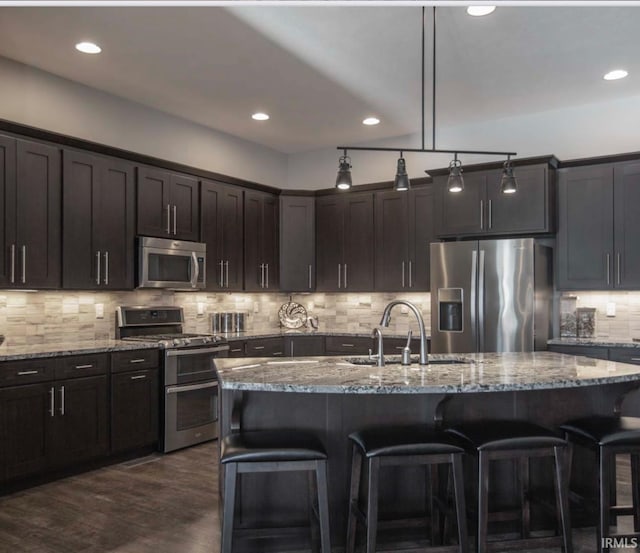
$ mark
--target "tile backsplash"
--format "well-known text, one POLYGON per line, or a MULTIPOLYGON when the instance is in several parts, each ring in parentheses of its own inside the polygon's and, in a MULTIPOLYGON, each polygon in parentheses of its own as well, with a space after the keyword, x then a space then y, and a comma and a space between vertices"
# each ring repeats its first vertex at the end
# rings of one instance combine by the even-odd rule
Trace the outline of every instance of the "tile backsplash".
MULTIPOLYGON (((56 291, 28 292, 0 291, 0 334, 4 334, 8 345, 54 343, 113 338, 115 334, 115 310, 118 305, 180 305, 185 309, 186 332, 211 332, 210 315, 215 312, 241 311, 249 314, 247 329, 279 329, 278 308, 290 298, 285 294, 234 293, 185 293, 147 290, 130 292, 76 292, 56 291), (96 318, 96 312, 102 306, 105 318, 96 318), (204 315, 197 315, 199 303, 203 304, 204 315)), ((385 305, 394 299, 405 299, 417 305, 421 311, 428 330, 430 322, 430 293, 395 294, 389 293, 334 294, 327 293, 293 294, 292 300, 305 306, 309 314, 318 317, 320 330, 368 331, 378 324, 385 305)), ((411 327, 417 334, 417 326, 412 315, 403 313, 398 306, 392 315, 390 331, 405 333, 411 327)))

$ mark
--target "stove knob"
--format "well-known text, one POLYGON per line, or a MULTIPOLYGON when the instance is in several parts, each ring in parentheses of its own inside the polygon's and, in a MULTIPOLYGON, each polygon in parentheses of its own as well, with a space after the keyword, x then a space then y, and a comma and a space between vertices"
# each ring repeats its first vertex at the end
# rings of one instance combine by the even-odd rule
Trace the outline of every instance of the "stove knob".
POLYGON ((177 338, 175 338, 173 339, 173 343, 176 347, 177 346, 181 345, 181 340, 177 338))
POLYGON ((184 338, 183 340, 183 344, 185 345, 189 345, 191 342, 192 341, 188 338, 184 338))
POLYGON ((171 346, 171 342, 167 340, 163 340, 159 343, 162 348, 167 348, 171 346))
POLYGON ((203 343, 210 343, 212 340, 212 338, 208 336, 205 336, 203 341, 205 342, 203 343))

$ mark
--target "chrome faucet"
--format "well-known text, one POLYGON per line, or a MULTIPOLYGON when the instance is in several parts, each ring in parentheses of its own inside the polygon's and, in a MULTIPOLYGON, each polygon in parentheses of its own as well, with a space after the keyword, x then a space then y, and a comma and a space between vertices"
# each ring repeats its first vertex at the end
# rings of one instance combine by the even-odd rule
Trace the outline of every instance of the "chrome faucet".
POLYGON ((420 336, 420 356, 419 365, 428 365, 428 351, 426 333, 423 317, 417 307, 413 304, 404 300, 396 300, 391 302, 385 307, 380 324, 384 327, 388 327, 390 322, 390 314, 394 306, 399 305, 405 305, 412 311, 418 321, 420 336))
POLYGON ((371 350, 369 350, 370 354, 370 359, 376 358, 376 365, 380 367, 385 366, 385 361, 383 351, 383 337, 381 328, 377 327, 373 329, 371 337, 373 338, 377 338, 377 355, 373 356, 371 354, 371 350))

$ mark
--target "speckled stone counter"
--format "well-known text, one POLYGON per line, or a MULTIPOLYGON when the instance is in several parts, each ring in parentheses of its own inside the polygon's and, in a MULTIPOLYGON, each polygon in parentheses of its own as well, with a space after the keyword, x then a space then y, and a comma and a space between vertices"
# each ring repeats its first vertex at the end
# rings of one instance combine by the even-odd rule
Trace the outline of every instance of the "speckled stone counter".
POLYGON ((383 367, 352 364, 347 357, 314 357, 285 360, 261 359, 220 359, 216 361, 222 388, 232 390, 313 393, 372 394, 468 393, 566 388, 604 384, 640 381, 640 367, 623 363, 563 355, 549 352, 495 354, 431 355, 434 364, 424 368, 416 364, 409 367, 389 363, 383 367), (444 360, 459 360, 463 362, 452 364, 435 364, 444 360))
MULTIPOLYGON (((362 337, 367 338, 371 337, 371 330, 364 331, 352 331, 336 329, 324 329, 314 330, 304 329, 268 328, 256 329, 252 329, 238 333, 222 333, 221 335, 230 342, 242 340, 264 338, 271 338, 291 336, 343 336, 362 337)), ((388 332, 383 330, 384 337, 393 338, 407 338, 407 333, 388 332)), ((413 338, 416 339, 415 332, 413 338)))
POLYGON ((629 339, 601 338, 570 338, 566 337, 564 338, 554 338, 547 341, 548 345, 571 346, 582 346, 605 347, 615 347, 640 348, 640 343, 629 339))
POLYGON ((103 353, 117 351, 148 349, 157 349, 159 344, 152 342, 136 342, 116 340, 98 340, 94 341, 88 341, 70 342, 57 344, 21 345, 7 345, 6 343, 0 347, 0 362, 38 358, 42 358, 84 354, 103 353))

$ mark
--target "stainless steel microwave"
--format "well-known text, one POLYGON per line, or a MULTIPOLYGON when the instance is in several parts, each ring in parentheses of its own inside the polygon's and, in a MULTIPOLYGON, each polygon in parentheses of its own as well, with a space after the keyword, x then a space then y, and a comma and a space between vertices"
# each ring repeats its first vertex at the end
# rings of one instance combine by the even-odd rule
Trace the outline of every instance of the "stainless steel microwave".
POLYGON ((199 290, 205 288, 206 280, 206 244, 193 242, 149 237, 138 237, 138 288, 163 288, 175 290, 199 290))

